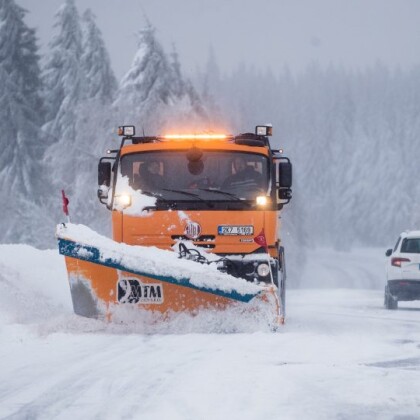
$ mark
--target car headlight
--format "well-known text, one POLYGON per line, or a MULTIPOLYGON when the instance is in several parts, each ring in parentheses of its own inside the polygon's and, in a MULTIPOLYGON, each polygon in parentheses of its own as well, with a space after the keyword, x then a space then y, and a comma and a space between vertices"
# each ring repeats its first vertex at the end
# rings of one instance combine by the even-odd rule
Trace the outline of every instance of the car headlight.
POLYGON ((256 199, 256 204, 259 206, 263 206, 267 205, 268 201, 267 197, 265 196, 257 196, 256 199))
POLYGON ((260 263, 257 268, 257 272, 260 277, 265 277, 269 275, 270 273, 270 268, 268 264, 266 263, 260 263))
POLYGON ((125 195, 121 195, 115 196, 115 203, 117 207, 124 209, 130 206, 131 204, 131 196, 127 194, 123 194, 125 195))

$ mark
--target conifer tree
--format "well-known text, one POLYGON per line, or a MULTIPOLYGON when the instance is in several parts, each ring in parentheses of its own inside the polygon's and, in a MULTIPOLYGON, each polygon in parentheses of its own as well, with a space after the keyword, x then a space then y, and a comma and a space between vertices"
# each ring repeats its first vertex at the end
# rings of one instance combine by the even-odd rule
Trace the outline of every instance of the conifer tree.
MULTIPOLYGON (((79 127, 81 119, 88 124, 90 116, 82 105, 86 98, 87 80, 82 64, 83 48, 83 41, 81 21, 78 11, 73 0, 66 0, 55 15, 55 23, 56 33, 51 42, 43 73, 45 84, 45 97, 47 105, 47 123, 43 126, 50 145, 46 152, 45 161, 54 184, 50 194, 51 207, 56 209, 52 216, 58 224, 62 219, 61 208, 57 205, 61 192, 61 188, 65 190, 71 201, 72 217, 79 222, 85 223, 89 221, 83 214, 86 208, 78 205, 85 198, 85 207, 93 206, 94 192, 86 200, 86 191, 94 191, 95 186, 90 184, 92 180, 86 178, 86 173, 93 170, 92 160, 96 158, 91 152, 90 144, 91 138, 87 137, 87 131, 81 132, 86 126, 79 127)), ((90 133, 94 123, 91 120, 90 133)))
POLYGON ((83 15, 83 53, 81 59, 82 65, 86 80, 86 85, 84 93, 86 99, 98 99, 103 103, 108 103, 113 101, 117 87, 117 82, 111 67, 109 55, 104 43, 101 32, 95 22, 95 17, 91 10, 87 9, 83 15))
POLYGON ((41 98, 39 93, 41 84, 38 52, 34 30, 27 27, 23 20, 25 11, 12 0, 3 0, 0 4, 0 78, 1 82, 0 109, 0 125, 2 129, 1 160, 1 168, 10 175, 10 179, 3 179, 5 188, 30 193, 33 186, 32 172, 37 170, 36 165, 42 155, 42 140, 40 136, 40 127, 43 119, 41 98), (28 155, 28 161, 26 165, 22 165, 22 160, 28 155))
POLYGON ((146 117, 163 105, 168 105, 176 100, 171 84, 171 71, 169 63, 162 47, 155 37, 155 30, 148 21, 146 28, 139 31, 138 48, 134 58, 133 63, 130 69, 121 81, 121 86, 115 104, 120 107, 130 108, 134 106, 136 114, 146 117))
POLYGON ((78 111, 76 122, 76 135, 74 142, 77 149, 83 152, 74 157, 77 171, 72 182, 72 201, 73 213, 79 222, 84 222, 101 233, 108 234, 107 228, 110 224, 109 215, 97 202, 96 192, 97 174, 96 162, 104 152, 104 148, 109 146, 105 140, 112 136, 118 123, 114 118, 112 103, 116 93, 117 85, 116 79, 112 70, 108 52, 104 43, 101 32, 95 22, 95 17, 89 9, 83 14, 82 25, 82 31, 83 37, 81 62, 84 78, 84 90, 77 107, 78 111), (92 133, 89 137, 86 133, 92 133))
POLYGON ((28 241, 34 244, 40 243, 46 237, 41 231, 31 230, 36 224, 33 220, 43 220, 42 204, 43 200, 43 191, 49 188, 45 181, 42 163, 44 148, 41 126, 43 121, 43 109, 40 91, 41 86, 38 49, 34 30, 27 27, 24 21, 25 11, 12 0, 1 0, 0 5, 0 165, 0 199, 5 206, 0 223, 1 240, 5 242, 17 242, 28 241))
POLYGON ((173 46, 173 50, 170 56, 170 62, 172 77, 171 75, 173 89, 175 96, 180 100, 185 99, 188 105, 190 105, 193 111, 194 112, 204 118, 206 118, 206 112, 202 103, 201 99, 190 80, 183 77, 181 70, 181 65, 179 60, 179 56, 176 50, 175 46, 173 46))
POLYGON ((222 94, 220 70, 214 54, 213 48, 209 48, 209 55, 206 66, 203 72, 200 72, 197 77, 197 82, 200 91, 201 101, 208 114, 208 118, 215 126, 228 128, 228 124, 225 117, 221 111, 222 102, 224 102, 229 99, 222 94))
POLYGON ((50 44, 50 50, 44 70, 45 98, 47 106, 47 123, 44 128, 50 136, 52 142, 62 141, 67 142, 75 138, 75 121, 77 106, 83 96, 85 81, 83 70, 80 65, 82 54, 82 34, 79 15, 73 0, 66 0, 55 15, 56 22, 55 26, 59 33, 55 35, 50 44))
POLYGON ((191 84, 182 78, 177 53, 172 54, 172 63, 168 58, 161 45, 155 37, 155 30, 148 21, 145 28, 139 32, 138 48, 131 67, 122 80, 115 104, 125 122, 147 124, 147 130, 162 130, 164 124, 171 124, 172 128, 183 119, 188 119, 189 122, 203 118, 204 114, 199 98, 191 84))

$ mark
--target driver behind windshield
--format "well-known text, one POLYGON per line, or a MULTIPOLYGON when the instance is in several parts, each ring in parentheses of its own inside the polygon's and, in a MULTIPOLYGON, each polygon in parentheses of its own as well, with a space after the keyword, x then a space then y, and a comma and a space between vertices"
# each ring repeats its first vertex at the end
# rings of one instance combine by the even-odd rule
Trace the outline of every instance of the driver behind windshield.
POLYGON ((245 158, 238 156, 233 159, 233 165, 234 173, 226 178, 222 185, 222 189, 235 189, 237 188, 242 189, 249 188, 253 189, 258 188, 263 188, 264 180, 262 174, 255 170, 253 164, 249 165, 245 159, 245 158))
POLYGON ((144 162, 140 167, 139 174, 139 183, 142 189, 148 191, 153 191, 163 187, 164 182, 163 178, 160 174, 160 164, 157 160, 153 160, 148 162, 144 162))

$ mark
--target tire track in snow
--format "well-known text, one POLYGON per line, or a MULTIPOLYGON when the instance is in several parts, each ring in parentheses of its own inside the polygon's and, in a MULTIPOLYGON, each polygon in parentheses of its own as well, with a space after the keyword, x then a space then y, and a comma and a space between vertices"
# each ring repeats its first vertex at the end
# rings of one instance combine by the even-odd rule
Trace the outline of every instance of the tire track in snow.
MULTIPOLYGON (((52 376, 41 383, 34 383, 20 379, 7 385, 7 392, 2 392, 0 401, 7 402, 0 411, 4 416, 6 405, 8 413, 6 418, 61 418, 59 413, 66 412, 63 418, 72 418, 71 413, 84 412, 88 414, 87 418, 120 418, 131 414, 142 405, 144 410, 155 395, 159 396, 176 385, 177 379, 191 362, 189 358, 185 359, 185 355, 179 354, 179 363, 173 364, 171 360, 166 363, 164 357, 158 357, 162 350, 150 343, 146 346, 144 337, 109 336, 106 341, 104 350, 97 349, 90 354, 77 355, 79 350, 76 344, 72 346, 72 353, 77 354, 69 360, 56 361, 51 364, 52 376), (113 400, 112 407, 107 404, 108 398, 113 400), (117 403, 119 394, 121 403, 117 403), (123 351, 125 343, 128 347, 123 351)), ((35 375, 31 372, 26 372, 29 378, 35 375)), ((48 341, 55 340, 53 335, 48 341)))

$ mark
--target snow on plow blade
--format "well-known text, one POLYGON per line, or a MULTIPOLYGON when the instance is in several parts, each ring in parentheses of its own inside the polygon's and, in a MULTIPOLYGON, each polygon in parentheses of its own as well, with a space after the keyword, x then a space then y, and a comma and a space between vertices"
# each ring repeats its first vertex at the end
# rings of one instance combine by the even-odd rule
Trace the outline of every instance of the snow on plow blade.
POLYGON ((196 314, 203 309, 210 309, 220 311, 235 307, 247 312, 254 312, 256 317, 261 313, 268 317, 267 322, 274 326, 280 323, 277 290, 274 285, 257 285, 221 272, 213 265, 205 265, 179 258, 175 252, 150 247, 134 246, 118 243, 99 235, 83 225, 66 224, 57 226, 57 233, 59 252, 65 257, 74 310, 76 314, 87 317, 111 319, 123 307, 138 308, 167 317, 174 313, 184 312, 196 314))

